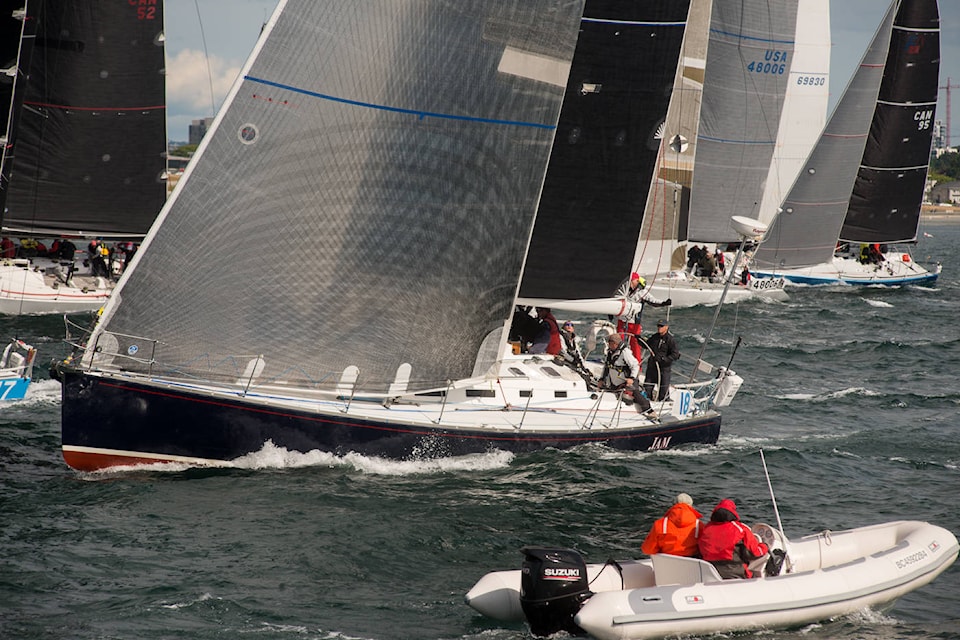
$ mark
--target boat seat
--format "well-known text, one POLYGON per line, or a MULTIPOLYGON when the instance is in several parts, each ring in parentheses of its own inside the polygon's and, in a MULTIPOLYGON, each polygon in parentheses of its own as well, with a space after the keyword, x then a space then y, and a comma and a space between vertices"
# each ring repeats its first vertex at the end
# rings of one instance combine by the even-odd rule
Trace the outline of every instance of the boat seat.
POLYGON ((691 585, 699 583, 718 582, 723 580, 714 566, 709 562, 695 558, 677 556, 666 554, 655 554, 651 556, 657 586, 672 585, 691 585))

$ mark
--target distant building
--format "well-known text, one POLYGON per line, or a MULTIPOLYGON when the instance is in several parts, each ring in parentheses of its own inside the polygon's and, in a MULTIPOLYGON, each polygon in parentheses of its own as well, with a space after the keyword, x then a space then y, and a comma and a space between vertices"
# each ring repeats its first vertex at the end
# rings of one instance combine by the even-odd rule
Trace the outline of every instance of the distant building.
POLYGON ((187 157, 170 155, 167 159, 167 163, 168 171, 172 173, 182 173, 186 167, 191 158, 187 157))
POLYGON ((932 148, 935 150, 943 148, 947 146, 946 133, 944 125, 940 119, 934 121, 932 135, 932 148))
POLYGON ((952 204, 956 205, 960 204, 960 181, 953 181, 949 182, 944 182, 936 184, 931 190, 929 199, 932 204, 952 204))
POLYGON ((212 116, 198 120, 193 120, 189 128, 189 144, 196 145, 200 144, 201 141, 210 126, 212 126, 214 119, 212 116))

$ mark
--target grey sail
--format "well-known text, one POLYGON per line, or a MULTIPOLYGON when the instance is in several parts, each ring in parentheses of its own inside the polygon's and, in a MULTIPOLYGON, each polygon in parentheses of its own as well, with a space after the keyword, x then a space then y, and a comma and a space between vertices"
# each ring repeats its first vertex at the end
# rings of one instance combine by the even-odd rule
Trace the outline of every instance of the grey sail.
POLYGON ((763 242, 754 255, 754 263, 761 268, 784 268, 810 266, 827 262, 832 259, 870 129, 870 124, 884 72, 895 10, 895 1, 886 14, 804 167, 784 201, 763 242))
POLYGON ((761 201, 775 146, 794 49, 797 11, 797 0, 769 2, 765 0, 715 0, 712 14, 692 187, 687 239, 696 242, 733 242, 740 239, 728 222, 733 215, 755 217, 761 201))
MULTIPOLYGON (((483 340, 499 336, 510 315, 572 59, 584 0, 441 1, 391 0, 340 3, 290 0, 281 4, 178 189, 162 211, 136 261, 115 292, 93 339, 116 340, 119 353, 134 353, 150 340, 153 359, 172 365, 182 374, 201 373, 207 379, 235 379, 249 358, 263 357, 262 377, 283 384, 308 386, 336 379, 350 366, 360 369, 356 391, 385 391, 403 363, 411 365, 410 390, 433 388, 474 373, 483 340)), ((149 366, 133 360, 115 365, 145 371, 149 366)))

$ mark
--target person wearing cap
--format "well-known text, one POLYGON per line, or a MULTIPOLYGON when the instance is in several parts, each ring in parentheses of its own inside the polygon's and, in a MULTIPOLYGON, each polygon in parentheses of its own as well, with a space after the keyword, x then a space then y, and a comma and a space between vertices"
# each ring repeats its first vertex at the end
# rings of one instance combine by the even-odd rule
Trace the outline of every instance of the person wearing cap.
POLYGON ((749 527, 741 523, 734 500, 722 499, 711 513, 710 521, 704 526, 699 538, 698 545, 701 557, 715 566, 722 578, 752 578, 753 574, 747 565, 769 553, 766 545, 758 540, 749 527))
POLYGON ((640 388, 639 380, 640 366, 630 349, 626 348, 626 343, 619 334, 615 333, 607 336, 607 351, 604 368, 599 383, 601 388, 609 390, 617 390, 624 389, 632 393, 632 401, 639 411, 647 413, 652 413, 650 402, 643 393, 640 388))
POLYGON ((654 387, 659 384, 656 400, 661 401, 669 399, 669 387, 671 379, 671 365, 680 358, 680 353, 673 335, 669 331, 669 325, 667 319, 660 319, 657 323, 657 331, 647 339, 647 345, 650 350, 651 355, 647 363, 644 384, 644 388, 648 397, 652 400, 654 387))
POLYGON ((667 511, 663 517, 655 521, 641 546, 641 551, 646 554, 651 555, 659 553, 690 557, 699 557, 699 549, 698 540, 701 528, 701 520, 702 514, 693 507, 693 499, 686 493, 681 493, 676 496, 674 503, 667 511))
POLYGON ((617 317, 617 330, 625 339, 628 335, 630 339, 630 349, 638 362, 642 362, 642 349, 640 345, 640 339, 642 332, 641 320, 643 308, 647 304, 656 307, 670 306, 673 301, 669 298, 661 300, 651 295, 647 289, 645 279, 636 272, 632 272, 628 280, 622 283, 615 294, 615 297, 620 297, 634 303, 631 309, 627 309, 617 317))

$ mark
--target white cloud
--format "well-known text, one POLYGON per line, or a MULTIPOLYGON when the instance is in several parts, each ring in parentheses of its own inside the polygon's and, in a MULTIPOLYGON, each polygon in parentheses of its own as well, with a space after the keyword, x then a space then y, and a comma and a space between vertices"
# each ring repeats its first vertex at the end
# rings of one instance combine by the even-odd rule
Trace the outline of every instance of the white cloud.
POLYGON ((219 108, 241 69, 241 64, 227 61, 215 55, 207 57, 200 51, 189 49, 183 49, 167 59, 167 89, 168 109, 171 114, 200 118, 213 115, 212 109, 219 108), (216 107, 211 107, 211 84, 213 95, 213 102, 216 107))

